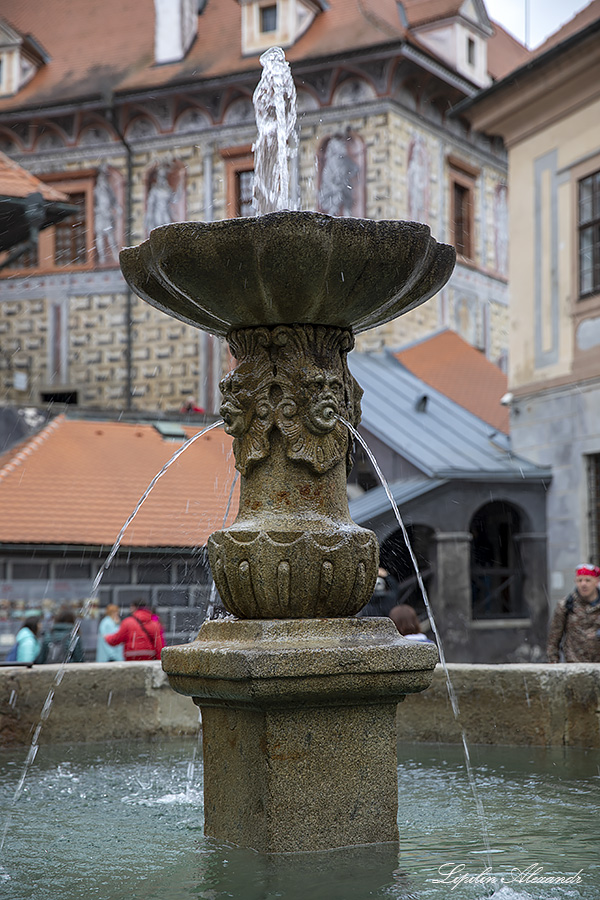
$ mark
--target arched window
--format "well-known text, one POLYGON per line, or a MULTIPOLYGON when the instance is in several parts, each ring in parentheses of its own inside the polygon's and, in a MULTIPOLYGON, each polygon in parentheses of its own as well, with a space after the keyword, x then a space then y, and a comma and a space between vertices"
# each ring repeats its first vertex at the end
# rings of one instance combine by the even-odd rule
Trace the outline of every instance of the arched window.
POLYGON ((517 509, 508 502, 494 501, 480 508, 471 521, 470 530, 472 536, 471 557, 472 619, 520 618, 527 616, 523 593, 523 571, 517 536, 522 529, 521 515, 517 509))

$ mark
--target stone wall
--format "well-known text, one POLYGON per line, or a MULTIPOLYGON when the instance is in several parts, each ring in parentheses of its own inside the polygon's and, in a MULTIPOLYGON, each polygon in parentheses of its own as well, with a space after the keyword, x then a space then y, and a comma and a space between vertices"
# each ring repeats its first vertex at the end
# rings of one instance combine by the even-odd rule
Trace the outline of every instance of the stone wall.
MULTIPOLYGON (((0 304, 0 347, 5 353, 4 362, 0 364, 0 386, 9 399, 33 399, 37 404, 49 393, 71 389, 77 392, 77 403, 84 407, 123 407, 126 403, 126 304, 123 280, 117 272, 102 275, 89 273, 86 283, 78 283, 77 278, 58 275, 34 276, 11 285, 12 300, 0 304), (14 391, 14 375, 18 371, 28 376, 26 391, 14 391), (56 305, 61 308, 61 319, 58 325, 53 310, 56 305)), ((136 406, 154 410, 179 411, 187 396, 199 397, 201 350, 201 337, 197 330, 162 314, 134 296, 132 300, 132 391, 136 406)))
MULTIPOLYGON (((600 664, 574 664, 542 665, 530 664, 482 665, 450 664, 448 668, 459 706, 461 724, 469 743, 542 746, 600 747, 600 730, 598 724, 598 711, 600 704, 600 664)), ((454 718, 442 669, 439 664, 435 671, 432 686, 423 694, 408 696, 398 708, 397 719, 399 740, 406 741, 443 742, 457 743, 461 741, 461 728, 454 718)))
MULTIPOLYGON (((600 665, 587 664, 565 665, 480 665, 450 664, 449 670, 460 708, 461 720, 469 743, 542 746, 600 747, 598 712, 600 705, 600 665)), ((141 738, 172 734, 194 734, 198 728, 198 711, 191 699, 173 693, 158 663, 73 664, 66 667, 62 683, 57 687, 49 717, 41 730, 40 743, 141 738)), ((29 745, 59 667, 49 666, 28 667, 0 667, 0 746, 29 745)), ((409 696, 397 709, 398 736, 401 741, 461 743, 461 731, 453 716, 442 668, 437 666, 432 686, 426 692, 409 696)))
POLYGON ((592 380, 524 396, 517 399, 511 412, 511 432, 515 452, 539 464, 552 467, 552 483, 547 502, 548 529, 549 593, 551 608, 572 589, 574 567, 579 560, 598 559, 600 536, 593 533, 593 493, 587 468, 591 457, 600 453, 600 420, 598 414, 600 402, 600 379, 592 380))
POLYGON ((58 688, 54 682, 60 666, 48 665, 29 668, 10 666, 0 668, 0 747, 29 745, 50 692, 55 691, 50 712, 40 733, 40 743, 73 742, 119 739, 147 738, 170 734, 192 734, 198 730, 199 712, 193 701, 172 691, 158 662, 103 664, 87 663, 66 665, 63 678, 58 688))

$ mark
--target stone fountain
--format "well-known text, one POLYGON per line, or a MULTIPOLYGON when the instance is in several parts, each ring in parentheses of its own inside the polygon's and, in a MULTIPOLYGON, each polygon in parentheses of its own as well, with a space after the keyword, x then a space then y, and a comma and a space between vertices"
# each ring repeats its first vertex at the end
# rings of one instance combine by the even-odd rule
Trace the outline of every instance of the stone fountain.
POLYGON ((445 284, 455 264, 454 248, 436 243, 425 224, 340 218, 309 212, 277 211, 262 216, 209 223, 178 223, 156 228, 142 245, 121 251, 122 271, 133 290, 151 305, 191 325, 225 337, 238 364, 222 381, 222 414, 241 477, 239 513, 234 524, 209 537, 209 556, 215 583, 231 618, 205 622, 195 642, 163 651, 162 665, 174 690, 192 697, 202 712, 206 835, 264 852, 290 852, 397 841, 396 705, 407 694, 428 688, 437 660, 436 646, 412 643, 399 636, 391 620, 354 617, 371 597, 379 564, 376 535, 351 522, 345 490, 353 443, 347 425, 359 426, 361 390, 349 371, 346 358, 357 332, 386 322, 426 301, 445 284))

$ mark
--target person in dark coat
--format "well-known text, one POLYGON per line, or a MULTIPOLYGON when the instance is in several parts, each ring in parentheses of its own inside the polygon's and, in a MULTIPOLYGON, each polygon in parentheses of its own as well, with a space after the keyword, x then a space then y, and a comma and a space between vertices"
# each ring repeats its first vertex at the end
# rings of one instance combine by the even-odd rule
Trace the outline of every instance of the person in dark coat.
POLYGON ((358 614, 359 617, 383 617, 388 616, 390 611, 398 602, 398 592, 399 586, 397 578, 380 565, 373 593, 368 603, 358 614))
POLYGON ((408 604, 398 604, 389 612, 389 616, 396 626, 400 634, 410 640, 427 643, 432 643, 421 630, 421 625, 414 608, 408 604))
POLYGON ((43 663, 84 662, 84 654, 81 641, 78 635, 73 646, 71 646, 76 619, 72 610, 65 608, 61 608, 56 615, 50 632, 44 638, 37 663, 43 663))

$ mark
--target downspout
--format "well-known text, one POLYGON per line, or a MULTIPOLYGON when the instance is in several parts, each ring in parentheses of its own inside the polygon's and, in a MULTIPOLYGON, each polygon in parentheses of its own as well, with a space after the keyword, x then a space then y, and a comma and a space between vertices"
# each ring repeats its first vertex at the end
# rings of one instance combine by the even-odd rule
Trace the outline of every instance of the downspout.
MULTIPOLYGON (((107 110, 107 117, 114 131, 125 149, 126 154, 125 235, 125 246, 131 246, 133 238, 133 211, 132 194, 133 172, 133 152, 119 126, 113 99, 111 96, 110 104, 107 110)), ((132 377, 133 325, 132 319, 133 293, 131 288, 127 285, 125 298, 126 308, 125 312, 126 318, 126 339, 125 358, 126 380, 125 392, 126 412, 132 411, 133 388, 132 377)))

